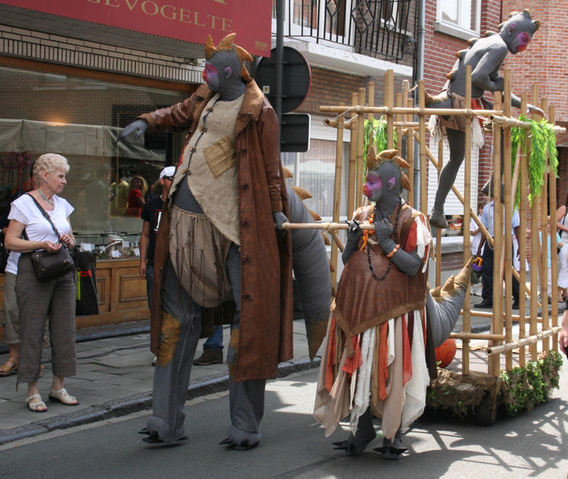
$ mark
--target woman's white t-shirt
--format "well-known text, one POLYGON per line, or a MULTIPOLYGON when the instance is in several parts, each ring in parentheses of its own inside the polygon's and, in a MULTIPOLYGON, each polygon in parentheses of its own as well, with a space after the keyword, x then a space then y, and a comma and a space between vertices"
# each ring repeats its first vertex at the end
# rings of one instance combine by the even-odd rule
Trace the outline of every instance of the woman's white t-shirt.
MULTIPOLYGON (((12 202, 10 212, 8 216, 9 220, 15 220, 25 225, 25 231, 29 240, 34 241, 50 241, 57 244, 59 240, 48 220, 44 216, 30 195, 24 194, 12 202)), ((74 209, 68 201, 53 194, 54 204, 54 209, 51 211, 46 211, 60 234, 68 234, 72 231, 68 218, 74 209)))

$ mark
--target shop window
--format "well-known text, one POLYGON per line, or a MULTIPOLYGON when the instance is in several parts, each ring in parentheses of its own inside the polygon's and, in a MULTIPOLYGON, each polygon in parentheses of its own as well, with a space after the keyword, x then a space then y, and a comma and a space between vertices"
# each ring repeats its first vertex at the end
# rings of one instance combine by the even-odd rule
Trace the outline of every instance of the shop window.
MULTIPOLYGON (((313 197, 303 202, 309 210, 314 211, 326 221, 331 221, 333 213, 335 178, 336 145, 334 141, 312 139, 310 150, 305 153, 282 153, 282 164, 291 171, 294 176, 290 181, 293 185, 306 189, 313 197)), ((340 214, 344 220, 352 214, 345 212, 348 169, 344 166, 342 173, 341 209, 340 214)), ((349 151, 348 144, 344 148, 344 165, 346 165, 349 151)))
POLYGON ((122 258, 138 255, 137 247, 142 226, 140 215, 141 202, 133 201, 138 197, 143 201, 156 193, 160 169, 177 162, 183 141, 182 134, 150 135, 140 139, 132 138, 118 144, 116 140, 121 129, 141 113, 184 100, 187 93, 149 88, 62 75, 0 67, 0 81, 2 85, 0 131, 0 211, 7 215, 11 198, 32 187, 29 180, 32 163, 40 154, 50 152, 63 154, 71 166, 63 196, 76 208, 70 219, 79 243, 98 252, 100 258, 122 258))

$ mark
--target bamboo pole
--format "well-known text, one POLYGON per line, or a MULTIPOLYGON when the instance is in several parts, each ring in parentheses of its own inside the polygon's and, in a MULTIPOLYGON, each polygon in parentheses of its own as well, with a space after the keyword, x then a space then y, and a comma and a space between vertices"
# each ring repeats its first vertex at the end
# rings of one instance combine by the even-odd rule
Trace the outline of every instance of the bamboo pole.
POLYGON ((387 149, 395 148, 393 135, 394 129, 394 115, 393 109, 394 105, 394 74, 393 70, 388 69, 385 75, 384 96, 385 107, 386 106, 388 110, 386 114, 387 128, 387 149))
MULTIPOLYGON (((408 201, 410 206, 414 207, 414 201, 415 179, 414 168, 415 170, 414 161, 414 127, 408 129, 407 136, 407 161, 409 165, 408 174, 409 181, 411 188, 411 190, 408 196, 408 201)), ((412 105, 413 100, 409 98, 407 101, 407 104, 412 105)), ((419 126, 418 121, 415 126, 419 126)))
MULTIPOLYGON (((536 192, 530 191, 533 196, 533 201, 531 207, 531 241, 530 254, 531 262, 530 266, 531 288, 535 291, 537 290, 539 265, 539 254, 540 248, 538 234, 539 220, 540 210, 538 197, 534 197, 536 192)), ((536 295, 531 295, 530 304, 530 321, 529 334, 532 336, 536 335, 538 326, 536 321, 537 313, 536 295)), ((532 361, 537 359, 537 348, 535 343, 530 343, 529 349, 532 361)), ((532 103, 537 104, 538 93, 534 84, 532 94, 532 103)), ((530 139, 527 138, 528 143, 526 151, 530 151, 530 139)))
MULTIPOLYGON (((492 312, 474 311, 476 310, 472 311, 471 310, 471 315, 475 317, 491 318, 493 317, 493 313, 492 312)), ((520 316, 516 314, 512 314, 512 319, 515 320, 519 320, 520 316)))
MULTIPOLYGON (((550 210, 550 229, 551 245, 551 251, 552 255, 551 259, 552 295, 552 308, 551 325, 554 329, 558 324, 558 263, 556 243, 557 229, 556 215, 557 205, 557 183, 556 176, 552 170, 549 173, 550 188, 549 186, 550 210)), ((548 119, 551 123, 555 123, 555 109, 552 104, 549 109, 548 119)), ((553 350, 558 351, 558 335, 554 334, 552 338, 552 346, 553 350)))
MULTIPOLYGON (((435 262, 435 285, 438 286, 442 284, 441 277, 441 272, 442 254, 441 250, 442 236, 442 231, 440 228, 436 228, 436 239, 435 262)), ((437 172, 438 184, 443 164, 443 140, 441 139, 438 143, 438 164, 436 168, 437 172)))
MULTIPOLYGON (((540 202, 541 211, 540 214, 541 250, 540 273, 541 295, 541 303, 546 306, 541 308, 543 320, 542 323, 542 329, 548 329, 549 323, 549 311, 547 306, 549 295, 548 287, 549 259, 549 252, 555 242, 549 235, 550 229, 548 215, 548 182, 546 168, 543 177, 543 184, 540 202)), ((550 350, 548 338, 542 340, 543 351, 550 350)))
MULTIPOLYGON (((506 118, 502 115, 502 111, 490 110, 457 109, 447 108, 431 108, 401 107, 403 108, 394 107, 390 109, 386 107, 373 107, 355 106, 353 109, 349 108, 356 113, 371 113, 383 115, 390 114, 428 115, 451 116, 473 116, 488 117, 489 120, 496 123, 501 122, 508 123, 499 126, 518 126, 524 128, 530 128, 530 124, 514 118, 506 118)), ((348 108, 337 105, 339 106, 320 106, 320 112, 337 113, 345 112, 348 108)), ((566 128, 555 125, 552 128, 556 134, 566 133, 566 128)))
POLYGON ((504 352, 519 348, 519 347, 528 345, 536 347, 536 343, 552 335, 557 333, 561 328, 561 326, 557 326, 546 330, 540 331, 533 335, 526 337, 522 339, 516 340, 497 346, 489 347, 486 351, 489 356, 497 355, 504 352))
POLYGON ((329 233, 331 235, 332 239, 335 243, 341 252, 343 252, 344 248, 344 245, 341 240, 337 234, 338 233, 334 230, 330 230, 329 233))
MULTIPOLYGON (((519 252, 519 262, 520 266, 519 277, 519 336, 521 339, 526 336, 526 299, 525 295, 527 276, 526 266, 527 262, 527 238, 526 233, 527 229, 528 207, 527 203, 528 201, 528 176, 527 157, 524 152, 523 148, 519 147, 516 164, 519 165, 519 174, 520 202, 519 208, 520 222, 519 252)), ((526 363, 526 347, 521 347, 519 351, 519 364, 523 367, 526 363)), ((521 113, 526 115, 527 109, 527 101, 523 95, 521 102, 521 113)), ((514 196, 515 189, 512 193, 514 196)))
MULTIPOLYGON (((493 314, 490 331, 494 334, 498 334, 503 331, 502 318, 502 306, 503 288, 500 280, 501 276, 501 258, 503 242, 503 232, 501 219, 502 215, 501 196, 501 128, 493 129, 493 182, 491 195, 493 203, 493 235, 494 241, 493 264, 493 314)), ((488 374, 495 376, 499 375, 500 365, 500 358, 496 355, 488 361, 488 374)), ((502 108, 502 101, 501 92, 494 92, 495 104, 495 108, 502 108)), ((500 343, 497 341, 490 344, 492 346, 500 343)))
MULTIPOLYGON (((419 144, 420 152, 419 150, 420 164, 420 211, 426 215, 428 214, 427 209, 428 209, 427 200, 427 172, 426 149, 426 126, 424 114, 420 114, 419 119, 419 144)), ((425 109, 425 99, 424 80, 419 80, 418 83, 419 108, 422 113, 425 109)))
MULTIPOLYGON (((368 90, 368 106, 372 108, 376 105, 374 104, 375 96, 375 83, 371 81, 371 82, 368 83, 367 92, 368 90)), ((367 119, 371 121, 374 119, 374 114, 370 112, 367 115, 367 119)))
MULTIPOLYGON (((393 127, 396 134, 397 141, 394 144, 402 155, 402 127, 401 123, 403 123, 404 118, 402 114, 396 114, 393 121, 393 127)), ((396 94, 396 103, 397 107, 402 107, 402 92, 396 94)), ((394 142, 394 137, 392 141, 394 142)))
MULTIPOLYGON (((358 138, 357 132, 358 128, 358 121, 352 124, 350 131, 350 147, 348 175, 347 200, 347 213, 348 218, 351 218, 355 210, 354 204, 355 198, 355 190, 354 192, 356 173, 356 169, 358 138)), ((358 94, 354 92, 352 94, 352 106, 356 107, 358 103, 358 94)), ((352 120, 358 116, 354 110, 352 110, 352 120)))
MULTIPOLYGON (((519 120, 515 118, 508 117, 496 115, 491 115, 488 120, 502 127, 519 127, 525 129, 530 129, 531 127, 530 123, 519 120)), ((552 130, 557 134, 566 133, 566 127, 561 127, 557 125, 553 125, 552 130)))
MULTIPOLYGON (((509 343, 512 339, 512 305, 511 300, 513 296, 512 280, 513 278, 512 274, 513 260, 512 256, 513 236, 512 226, 513 212, 511 201, 511 184, 512 180, 511 163, 511 131, 510 127, 503 128, 503 149, 502 154, 504 171, 502 172, 504 179, 504 204, 505 208, 504 221, 505 230, 504 241, 504 266, 505 294, 505 301, 504 316, 506 343, 509 343)), ((511 99, 510 70, 506 69, 504 73, 505 77, 504 101, 503 108, 504 114, 507 118, 511 116, 511 99)), ((511 370, 513 366, 513 360, 511 351, 507 351, 505 355, 505 367, 507 371, 511 370)))
MULTIPOLYGON (((325 222, 321 222, 301 223, 293 223, 287 222, 282 225, 282 229, 289 230, 317 229, 332 232, 330 231, 347 230, 349 227, 347 223, 335 222, 325 222)), ((359 226, 362 230, 375 231, 375 226, 372 224, 361 223, 359 226)))
MULTIPOLYGON (((393 122, 394 127, 398 127, 405 128, 405 127, 412 128, 417 128, 419 124, 417 122, 402 120, 393 122)), ((347 120, 344 120, 344 129, 350 129, 353 123, 357 121, 358 114, 356 116, 347 120)), ((333 127, 337 127, 337 118, 329 119, 322 120, 325 126, 333 127)))
POLYGON ((497 340, 501 341, 505 339, 504 335, 485 333, 471 333, 459 332, 457 333, 450 333, 450 337, 455 339, 459 339, 463 341, 476 340, 497 340))
MULTIPOLYGON (((557 267, 556 242, 556 220, 555 216, 556 208, 556 201, 552 202, 550 187, 553 175, 551 171, 550 159, 550 155, 547 155, 547 167, 544 174, 542 209, 543 227, 543 238, 547 238, 545 247, 543 253, 543 281, 546 291, 541 297, 541 303, 546 304, 549 297, 551 297, 552 315, 555 308, 557 313, 558 304, 556 299, 557 293, 556 282, 553 273, 553 264, 557 267), (548 278, 549 273, 551 276, 551 286, 549 291, 548 278), (554 229, 554 235, 551 234, 554 229)), ((550 325, 550 319, 548 307, 542 309, 543 320, 541 329, 548 330, 550 325)), ((548 337, 543 339, 543 351, 547 353, 550 349, 550 338, 548 337)), ((542 110, 546 112, 548 109, 548 103, 546 98, 542 98, 541 105, 542 110)), ((554 191, 554 200, 556 196, 556 191, 554 191)))
MULTIPOLYGON (((356 175, 356 180, 355 189, 356 193, 355 204, 357 208, 362 205, 363 196, 362 195, 363 178, 364 152, 364 116, 360 115, 358 118, 357 131, 357 152, 356 175)), ((365 88, 359 88, 359 104, 365 104, 365 88)))
MULTIPOLYGON (((340 217, 341 193, 341 185, 343 165, 343 139, 344 131, 343 127, 344 121, 343 115, 337 118, 336 153, 334 191, 332 218, 334 222, 338 222, 340 217)), ((338 251, 338 246, 335 241, 331 246, 331 262, 332 266, 331 275, 331 280, 334 287, 337 283, 338 251)))
MULTIPOLYGON (((348 110, 358 113, 371 113, 379 115, 396 114, 409 114, 423 116, 435 115, 444 116, 473 116, 490 117, 493 115, 502 115, 502 111, 498 110, 485 110, 463 109, 445 108, 407 107, 398 108, 394 107, 390 108, 385 106, 381 107, 353 106, 348 110)), ((330 113, 340 113, 348 109, 344 106, 334 105, 332 106, 320 106, 320 111, 330 113)))
POLYGON ((343 121, 343 128, 346 129, 351 129, 353 125, 357 121, 358 115, 356 114, 352 117, 346 120, 345 119, 343 114, 336 118, 330 119, 325 119, 324 121, 324 125, 326 126, 333 127, 337 127, 338 123, 338 119, 341 117, 343 121))
MULTIPOLYGON (((464 263, 466 265, 471 256, 470 236, 471 198, 471 160, 472 132, 472 117, 466 117, 465 138, 464 193, 464 214, 462 224, 464 242, 463 245, 464 263)), ((470 300, 470 289, 467 287, 464 303, 464 313, 462 317, 462 328, 465 333, 471 333, 470 300)), ((464 375, 469 375, 470 371, 470 346, 468 338, 462 341, 462 371, 464 375)), ((470 108, 472 99, 471 75, 472 69, 471 65, 466 65, 466 92, 465 90, 466 105, 470 108)))

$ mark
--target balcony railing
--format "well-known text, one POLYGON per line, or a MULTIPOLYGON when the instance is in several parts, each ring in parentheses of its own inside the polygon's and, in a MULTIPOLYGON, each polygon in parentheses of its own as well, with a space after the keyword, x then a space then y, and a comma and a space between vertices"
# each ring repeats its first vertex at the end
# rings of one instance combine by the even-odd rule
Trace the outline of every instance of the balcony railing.
POLYGON ((313 38, 317 43, 328 42, 350 46, 357 53, 396 62, 400 61, 409 50, 409 40, 414 33, 407 28, 414 28, 416 5, 414 0, 287 0, 287 18, 284 30, 284 36, 296 38, 313 38))

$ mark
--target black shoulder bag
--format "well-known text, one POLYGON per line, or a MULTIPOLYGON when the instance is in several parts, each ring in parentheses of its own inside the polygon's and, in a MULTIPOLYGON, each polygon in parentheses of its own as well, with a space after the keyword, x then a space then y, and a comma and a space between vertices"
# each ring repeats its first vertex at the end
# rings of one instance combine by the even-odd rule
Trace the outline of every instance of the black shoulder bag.
MULTIPOLYGON (((62 246, 58 251, 51 253, 45 250, 41 251, 35 251, 29 254, 38 281, 43 282, 47 282, 60 277, 70 271, 73 271, 75 267, 73 259, 69 250, 63 243, 62 246)), ((60 235, 57 229, 48 214, 34 197, 28 193, 43 215, 50 224, 59 239, 60 235)), ((27 237, 24 230, 25 237, 27 237)))

